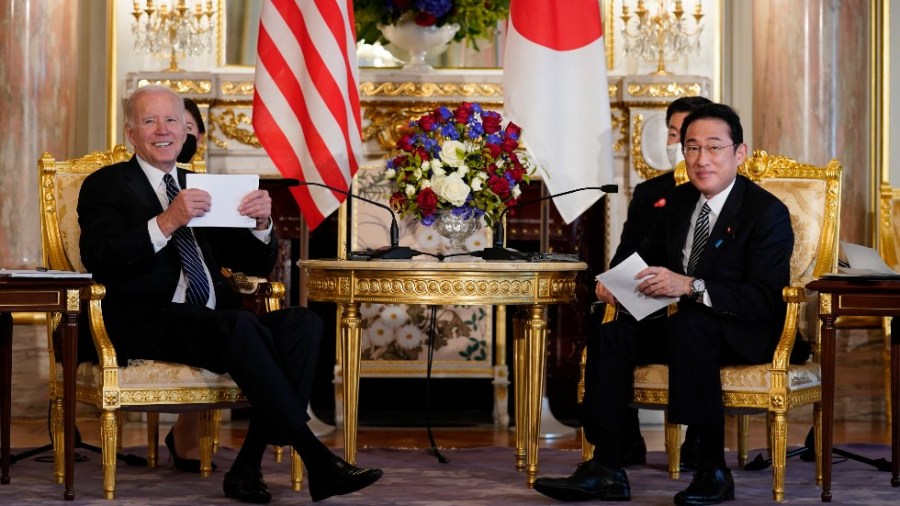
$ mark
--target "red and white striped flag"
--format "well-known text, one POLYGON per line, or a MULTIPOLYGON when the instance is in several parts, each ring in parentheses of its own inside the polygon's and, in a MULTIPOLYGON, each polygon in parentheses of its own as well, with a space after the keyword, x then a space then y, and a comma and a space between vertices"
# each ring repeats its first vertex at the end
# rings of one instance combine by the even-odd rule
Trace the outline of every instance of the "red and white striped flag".
MULTIPOLYGON (((347 191, 357 169, 361 148, 361 124, 352 0, 268 0, 261 8, 253 112, 253 125, 257 137, 278 170, 285 177, 326 184, 347 191)), ((309 228, 313 229, 326 217, 339 207, 345 195, 302 185, 291 189, 309 228)))
MULTIPOLYGON (((599 0, 511 0, 509 25, 504 58, 504 116, 522 127, 522 137, 530 155, 543 169, 542 176, 550 195, 581 187, 613 183, 612 131, 600 6, 599 0)), ((553 200, 565 223, 573 221, 603 195, 598 191, 584 191, 553 200)))

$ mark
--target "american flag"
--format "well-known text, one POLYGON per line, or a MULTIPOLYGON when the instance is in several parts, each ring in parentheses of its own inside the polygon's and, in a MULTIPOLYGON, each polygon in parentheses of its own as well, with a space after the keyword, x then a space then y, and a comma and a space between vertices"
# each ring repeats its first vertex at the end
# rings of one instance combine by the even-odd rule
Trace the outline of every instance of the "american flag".
MULTIPOLYGON (((283 177, 324 184, 348 191, 351 179, 357 170, 361 147, 361 125, 352 0, 267 0, 261 8, 253 112, 253 125, 257 138, 283 177)), ((291 189, 309 228, 313 229, 341 205, 344 195, 301 185, 291 189)))

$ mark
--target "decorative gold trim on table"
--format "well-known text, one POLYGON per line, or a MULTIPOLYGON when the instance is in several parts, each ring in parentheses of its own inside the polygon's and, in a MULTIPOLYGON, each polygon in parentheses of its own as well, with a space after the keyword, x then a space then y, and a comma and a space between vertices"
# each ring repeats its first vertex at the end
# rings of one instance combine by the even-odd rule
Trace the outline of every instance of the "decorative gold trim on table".
POLYGON ((666 98, 677 98, 687 96, 699 96, 703 90, 699 83, 676 83, 631 83, 627 85, 626 90, 628 94, 633 97, 666 98))
POLYGON ((161 85, 167 87, 180 94, 209 94, 212 90, 212 81, 208 79, 191 80, 189 79, 150 79, 144 78, 138 80, 137 85, 138 88, 150 85, 161 85))
POLYGON ((436 83, 428 82, 424 83, 408 82, 397 83, 393 82, 361 82, 359 87, 361 98, 372 97, 402 97, 406 98, 465 97, 495 98, 502 103, 503 89, 502 84, 496 83, 436 83))
POLYGON ((71 289, 66 291, 66 307, 67 311, 72 312, 76 312, 80 310, 80 289, 71 289))

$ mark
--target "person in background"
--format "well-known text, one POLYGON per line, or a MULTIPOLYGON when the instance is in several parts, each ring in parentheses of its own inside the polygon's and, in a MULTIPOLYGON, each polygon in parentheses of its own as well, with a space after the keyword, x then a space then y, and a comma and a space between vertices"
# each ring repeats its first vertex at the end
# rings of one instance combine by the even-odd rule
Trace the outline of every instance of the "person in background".
POLYGON ((190 163, 198 149, 198 147, 204 145, 206 128, 203 118, 197 105, 191 98, 183 98, 185 109, 188 114, 186 117, 185 128, 188 135, 182 149, 177 158, 178 163, 190 163))
POLYGON ((264 276, 272 269, 278 252, 271 219, 271 199, 265 190, 251 190, 236 208, 241 215, 253 218, 254 226, 247 228, 186 227, 192 218, 205 215, 212 208, 211 196, 204 190, 185 188, 186 171, 175 166, 186 138, 184 102, 167 87, 152 85, 139 88, 127 101, 125 132, 136 153, 130 160, 99 169, 85 178, 78 199, 81 258, 96 280, 107 287, 102 309, 104 321, 120 362, 138 358, 175 362, 230 375, 254 407, 246 438, 223 482, 224 496, 248 503, 269 503, 272 497, 262 476, 261 462, 268 444, 290 445, 302 456, 308 476, 309 489, 313 502, 354 492, 369 486, 382 476, 382 470, 356 467, 333 454, 308 428, 307 409, 323 326, 320 318, 306 308, 293 307, 258 315, 240 308, 239 296, 229 289, 219 267, 225 266, 251 275, 264 276))
MULTIPOLYGON (((736 171, 747 157, 740 118, 729 106, 710 103, 691 112, 680 129, 689 184, 677 185, 668 196, 660 218, 635 250, 649 266, 635 274, 636 290, 648 297, 678 297, 678 311, 666 318, 636 320, 629 314, 622 312, 616 320, 597 326, 588 337, 582 424, 586 439, 595 446, 594 458, 580 464, 570 477, 537 479, 534 485, 536 491, 561 501, 630 500, 632 491, 624 467, 634 368, 643 363, 669 364, 668 421, 692 426, 697 441, 696 470, 689 487, 673 496, 676 505, 716 504, 736 498, 734 482, 724 458, 725 420, 720 373, 722 365, 755 364, 770 362, 781 331, 786 307, 780 291, 789 281, 794 236, 787 207, 780 200, 736 171)), ((615 298, 602 285, 596 290, 606 304, 616 304, 615 298)))

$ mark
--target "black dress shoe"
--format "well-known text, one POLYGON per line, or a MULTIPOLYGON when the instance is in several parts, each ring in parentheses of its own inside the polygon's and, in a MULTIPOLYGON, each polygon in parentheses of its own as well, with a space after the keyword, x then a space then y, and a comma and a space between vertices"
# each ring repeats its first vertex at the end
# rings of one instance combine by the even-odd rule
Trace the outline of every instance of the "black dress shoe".
POLYGON ((533 485, 535 490, 549 497, 562 501, 587 501, 591 500, 612 501, 630 501, 630 485, 624 469, 611 469, 591 460, 580 464, 572 476, 564 478, 538 478, 533 485))
POLYGON ((706 464, 702 464, 695 473, 689 486, 674 496, 674 504, 679 505, 712 505, 735 499, 735 488, 731 471, 727 468, 706 464))
POLYGON ((638 465, 646 465, 646 457, 647 449, 643 437, 639 437, 633 441, 625 455, 623 461, 624 468, 638 465))
POLYGON ((271 495, 268 491, 260 469, 243 468, 233 469, 225 474, 223 485, 223 490, 226 497, 233 498, 246 503, 265 504, 271 502, 271 495))
MULTIPOLYGON (((174 468, 185 472, 200 473, 200 459, 191 459, 178 457, 175 447, 173 429, 170 430, 164 439, 165 444, 169 451, 169 464, 170 468, 174 468)), ((212 470, 216 470, 217 466, 214 462, 210 464, 212 470)))
POLYGON ((335 457, 333 461, 329 463, 326 470, 309 475, 309 489, 312 500, 318 502, 333 496, 349 494, 362 489, 372 484, 382 477, 383 473, 380 469, 356 467, 339 458, 335 457))

